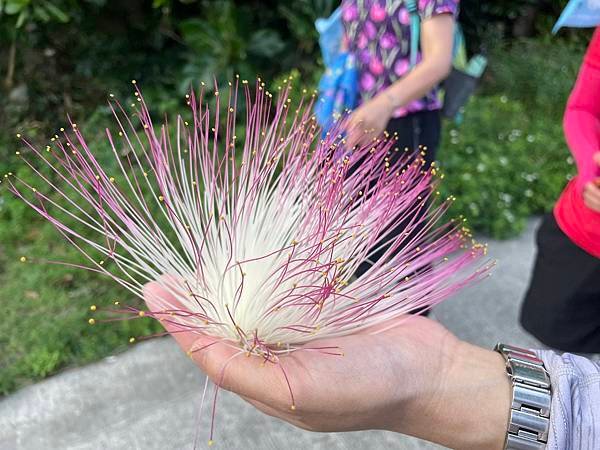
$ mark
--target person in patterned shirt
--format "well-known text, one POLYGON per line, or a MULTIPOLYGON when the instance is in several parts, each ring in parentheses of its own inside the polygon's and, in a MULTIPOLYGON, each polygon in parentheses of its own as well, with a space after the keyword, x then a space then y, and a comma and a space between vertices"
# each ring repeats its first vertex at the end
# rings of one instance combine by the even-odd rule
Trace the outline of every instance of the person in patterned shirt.
MULTIPOLYGON (((421 150, 428 167, 435 159, 441 132, 440 101, 438 85, 448 74, 451 68, 455 19, 458 13, 458 0, 418 0, 418 13, 420 17, 420 48, 414 68, 410 67, 411 32, 409 11, 405 0, 343 0, 341 5, 344 30, 344 46, 355 58, 358 71, 359 89, 359 105, 349 117, 347 142, 350 149, 357 144, 365 143, 387 131, 392 136, 396 135, 397 140, 391 157, 393 162, 407 151, 421 150)), ((361 276, 384 254, 386 246, 378 246, 379 250, 373 252, 365 263, 361 264, 356 275, 361 276)), ((389 234, 390 239, 405 228, 403 223, 389 234)))

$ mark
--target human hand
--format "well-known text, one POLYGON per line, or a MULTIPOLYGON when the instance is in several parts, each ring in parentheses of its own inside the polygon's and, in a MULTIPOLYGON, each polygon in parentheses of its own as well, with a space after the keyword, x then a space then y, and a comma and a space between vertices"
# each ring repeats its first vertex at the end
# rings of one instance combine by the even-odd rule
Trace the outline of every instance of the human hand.
POLYGON ((393 112, 393 106, 392 102, 383 92, 376 96, 354 110, 351 114, 346 125, 347 135, 346 140, 347 148, 351 149, 356 145, 366 145, 383 133, 393 112))
MULTIPOLYGON (((420 437, 454 448, 488 449, 501 448, 504 440, 510 400, 508 381, 501 356, 461 342, 437 322, 419 316, 410 316, 373 328, 354 335, 318 341, 305 346, 306 350, 297 351, 280 358, 279 363, 265 363, 258 357, 245 357, 242 351, 208 336, 188 331, 183 332, 173 323, 164 320, 164 325, 186 352, 195 347, 203 350, 189 353, 195 363, 219 386, 236 393, 263 412, 305 429, 315 431, 343 431, 373 429, 384 429, 420 437), (338 347, 344 356, 325 355, 309 349, 315 347, 338 347), (294 397, 292 402, 282 367, 289 380, 294 397)), ((150 310, 160 310, 161 299, 175 300, 159 283, 149 283, 143 292, 150 310)))
MULTIPOLYGON (((585 205, 589 208, 595 211, 600 213, 600 177, 597 177, 594 181, 588 182, 584 187, 583 196, 585 205)), ((596 152, 593 157, 596 164, 600 169, 600 152, 596 152)))

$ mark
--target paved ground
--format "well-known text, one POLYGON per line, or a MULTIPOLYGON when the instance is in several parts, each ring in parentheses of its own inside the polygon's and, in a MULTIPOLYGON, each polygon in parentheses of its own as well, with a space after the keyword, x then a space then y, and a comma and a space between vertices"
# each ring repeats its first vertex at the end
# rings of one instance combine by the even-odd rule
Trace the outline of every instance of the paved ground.
MULTIPOLYGON (((144 343, 125 353, 86 367, 67 371, 38 384, 25 388, 0 402, 0 450, 36 450, 49 449, 72 450, 95 449, 110 450, 133 449, 164 450, 193 448, 194 429, 200 429, 200 448, 206 448, 208 417, 196 418, 204 378, 168 337, 144 343)), ((488 347, 501 340, 525 346, 535 346, 536 342, 519 328, 517 321, 518 306, 527 284, 534 252, 533 231, 537 222, 531 222, 526 232, 519 239, 503 242, 490 241, 490 256, 498 260, 498 266, 491 278, 467 290, 438 308, 433 314, 463 339, 488 347)), ((384 432, 369 432, 338 434, 318 434, 301 431, 259 413, 232 394, 224 393, 219 398, 215 449, 276 450, 324 449, 333 450, 438 449, 442 447, 384 432)))

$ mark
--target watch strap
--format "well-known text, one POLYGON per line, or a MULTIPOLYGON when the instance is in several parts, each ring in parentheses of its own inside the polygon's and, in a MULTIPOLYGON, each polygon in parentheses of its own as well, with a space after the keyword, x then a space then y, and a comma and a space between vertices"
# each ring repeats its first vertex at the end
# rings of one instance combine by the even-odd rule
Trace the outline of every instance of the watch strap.
POLYGON ((493 349, 502 355, 506 362, 506 369, 512 385, 512 396, 510 417, 505 446, 505 450, 544 450, 546 446, 550 426, 551 390, 550 378, 542 362, 533 351, 500 343, 493 349))

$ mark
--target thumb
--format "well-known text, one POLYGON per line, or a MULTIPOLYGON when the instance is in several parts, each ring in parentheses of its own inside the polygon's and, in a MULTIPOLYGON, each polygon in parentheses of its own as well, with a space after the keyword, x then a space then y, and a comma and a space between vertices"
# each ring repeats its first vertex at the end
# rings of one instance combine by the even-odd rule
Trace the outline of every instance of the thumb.
POLYGON ((183 291, 179 279, 171 275, 163 275, 158 279, 145 285, 143 291, 145 301, 151 313, 171 335, 179 345, 191 358, 195 364, 215 382, 226 389, 245 394, 249 396, 255 396, 254 392, 238 380, 247 376, 248 370, 259 367, 260 361, 256 358, 245 358, 236 361, 230 365, 225 378, 223 370, 232 358, 243 353, 240 349, 220 338, 210 336, 202 332, 202 328, 190 322, 188 318, 191 311, 182 302, 177 294, 183 291))
POLYGON ((287 391, 279 376, 279 370, 273 363, 263 367, 260 358, 235 358, 244 354, 240 349, 222 339, 206 335, 201 330, 184 323, 183 320, 190 312, 174 293, 182 292, 181 283, 178 278, 170 275, 164 275, 156 281, 144 285, 144 298, 153 317, 157 319, 173 337, 179 345, 211 380, 221 387, 249 398, 266 400, 269 404, 287 404, 287 391), (172 311, 176 313, 171 316, 172 311))
POLYGON ((214 339, 194 329, 185 323, 184 317, 190 312, 176 296, 178 284, 176 277, 168 275, 163 275, 156 281, 151 282, 145 285, 143 289, 144 300, 153 317, 159 321, 166 331, 170 333, 180 346, 187 354, 198 348, 211 343, 214 339))
POLYGON ((184 295, 180 280, 176 276, 164 275, 157 280, 146 284, 143 289, 144 298, 152 317, 156 318, 173 337, 183 350, 187 352, 194 362, 210 379, 221 387, 252 399, 259 399, 270 405, 289 405, 287 385, 281 380, 279 364, 270 364, 264 365, 260 358, 243 357, 244 352, 226 340, 206 335, 201 329, 185 323, 185 319, 191 311, 180 300, 184 295), (177 296, 181 291, 181 297, 177 296))
POLYGON ((593 158, 594 162, 600 167, 600 151, 595 153, 594 152, 593 158))

